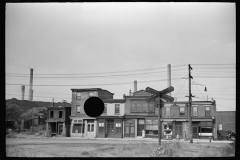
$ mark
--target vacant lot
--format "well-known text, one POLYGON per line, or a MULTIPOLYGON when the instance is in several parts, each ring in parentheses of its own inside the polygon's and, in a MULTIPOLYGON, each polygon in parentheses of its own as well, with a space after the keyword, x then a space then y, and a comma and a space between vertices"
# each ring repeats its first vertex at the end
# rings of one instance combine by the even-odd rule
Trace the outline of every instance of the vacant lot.
POLYGON ((6 138, 6 153, 7 157, 153 157, 157 156, 170 157, 225 157, 234 156, 234 151, 233 147, 229 144, 225 143, 194 143, 192 144, 184 142, 174 141, 166 142, 168 141, 162 142, 162 149, 158 149, 158 145, 157 142, 133 141, 95 140, 69 139, 55 139, 51 138, 43 139, 26 139, 10 138, 6 138), (159 152, 163 149, 162 153, 159 152))

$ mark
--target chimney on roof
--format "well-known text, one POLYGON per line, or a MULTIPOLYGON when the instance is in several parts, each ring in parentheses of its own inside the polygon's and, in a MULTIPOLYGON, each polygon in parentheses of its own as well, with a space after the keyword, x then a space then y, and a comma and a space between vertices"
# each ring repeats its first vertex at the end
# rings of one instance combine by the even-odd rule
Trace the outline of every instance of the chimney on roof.
POLYGON ((24 100, 25 87, 23 84, 21 87, 21 90, 22 100, 24 100))
POLYGON ((137 81, 135 79, 134 84, 134 92, 138 91, 137 90, 137 81))
POLYGON ((129 95, 130 97, 132 93, 131 94, 131 90, 130 88, 129 95))

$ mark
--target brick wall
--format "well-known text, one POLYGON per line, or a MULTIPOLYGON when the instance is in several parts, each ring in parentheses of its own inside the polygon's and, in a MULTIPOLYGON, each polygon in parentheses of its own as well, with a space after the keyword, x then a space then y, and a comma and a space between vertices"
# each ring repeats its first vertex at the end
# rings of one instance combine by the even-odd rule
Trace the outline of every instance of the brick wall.
POLYGON ((235 121, 236 115, 236 111, 217 111, 216 113, 216 117, 217 129, 219 129, 219 124, 222 124, 222 130, 229 130, 235 132, 236 132, 236 119, 235 121))

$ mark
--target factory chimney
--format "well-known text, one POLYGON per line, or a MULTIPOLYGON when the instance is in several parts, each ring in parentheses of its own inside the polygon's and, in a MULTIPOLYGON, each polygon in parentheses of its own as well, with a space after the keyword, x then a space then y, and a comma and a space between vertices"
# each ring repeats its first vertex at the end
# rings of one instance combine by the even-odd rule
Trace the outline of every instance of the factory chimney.
MULTIPOLYGON (((171 66, 169 63, 168 65, 167 69, 168 67, 167 74, 167 87, 170 87, 171 85, 171 66)), ((170 96, 171 96, 171 93, 167 94, 170 96)))
POLYGON ((21 87, 21 92, 22 100, 24 100, 25 87, 23 84, 21 87))
POLYGON ((32 101, 33 99, 33 92, 32 88, 33 82, 33 70, 31 67, 30 72, 30 78, 29 91, 29 101, 32 101))
POLYGON ((137 81, 135 79, 134 84, 134 92, 138 91, 137 90, 137 81))

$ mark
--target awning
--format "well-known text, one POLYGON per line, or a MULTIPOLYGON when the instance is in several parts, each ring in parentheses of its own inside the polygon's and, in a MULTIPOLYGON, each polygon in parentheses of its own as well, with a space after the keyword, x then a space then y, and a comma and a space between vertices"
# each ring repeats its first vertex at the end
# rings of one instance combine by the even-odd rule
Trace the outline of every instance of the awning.
POLYGON ((100 116, 95 119, 110 119, 108 118, 115 119, 123 119, 125 117, 119 116, 100 116))
POLYGON ((212 122, 214 120, 210 119, 192 119, 192 121, 206 121, 210 122, 211 121, 212 122))

